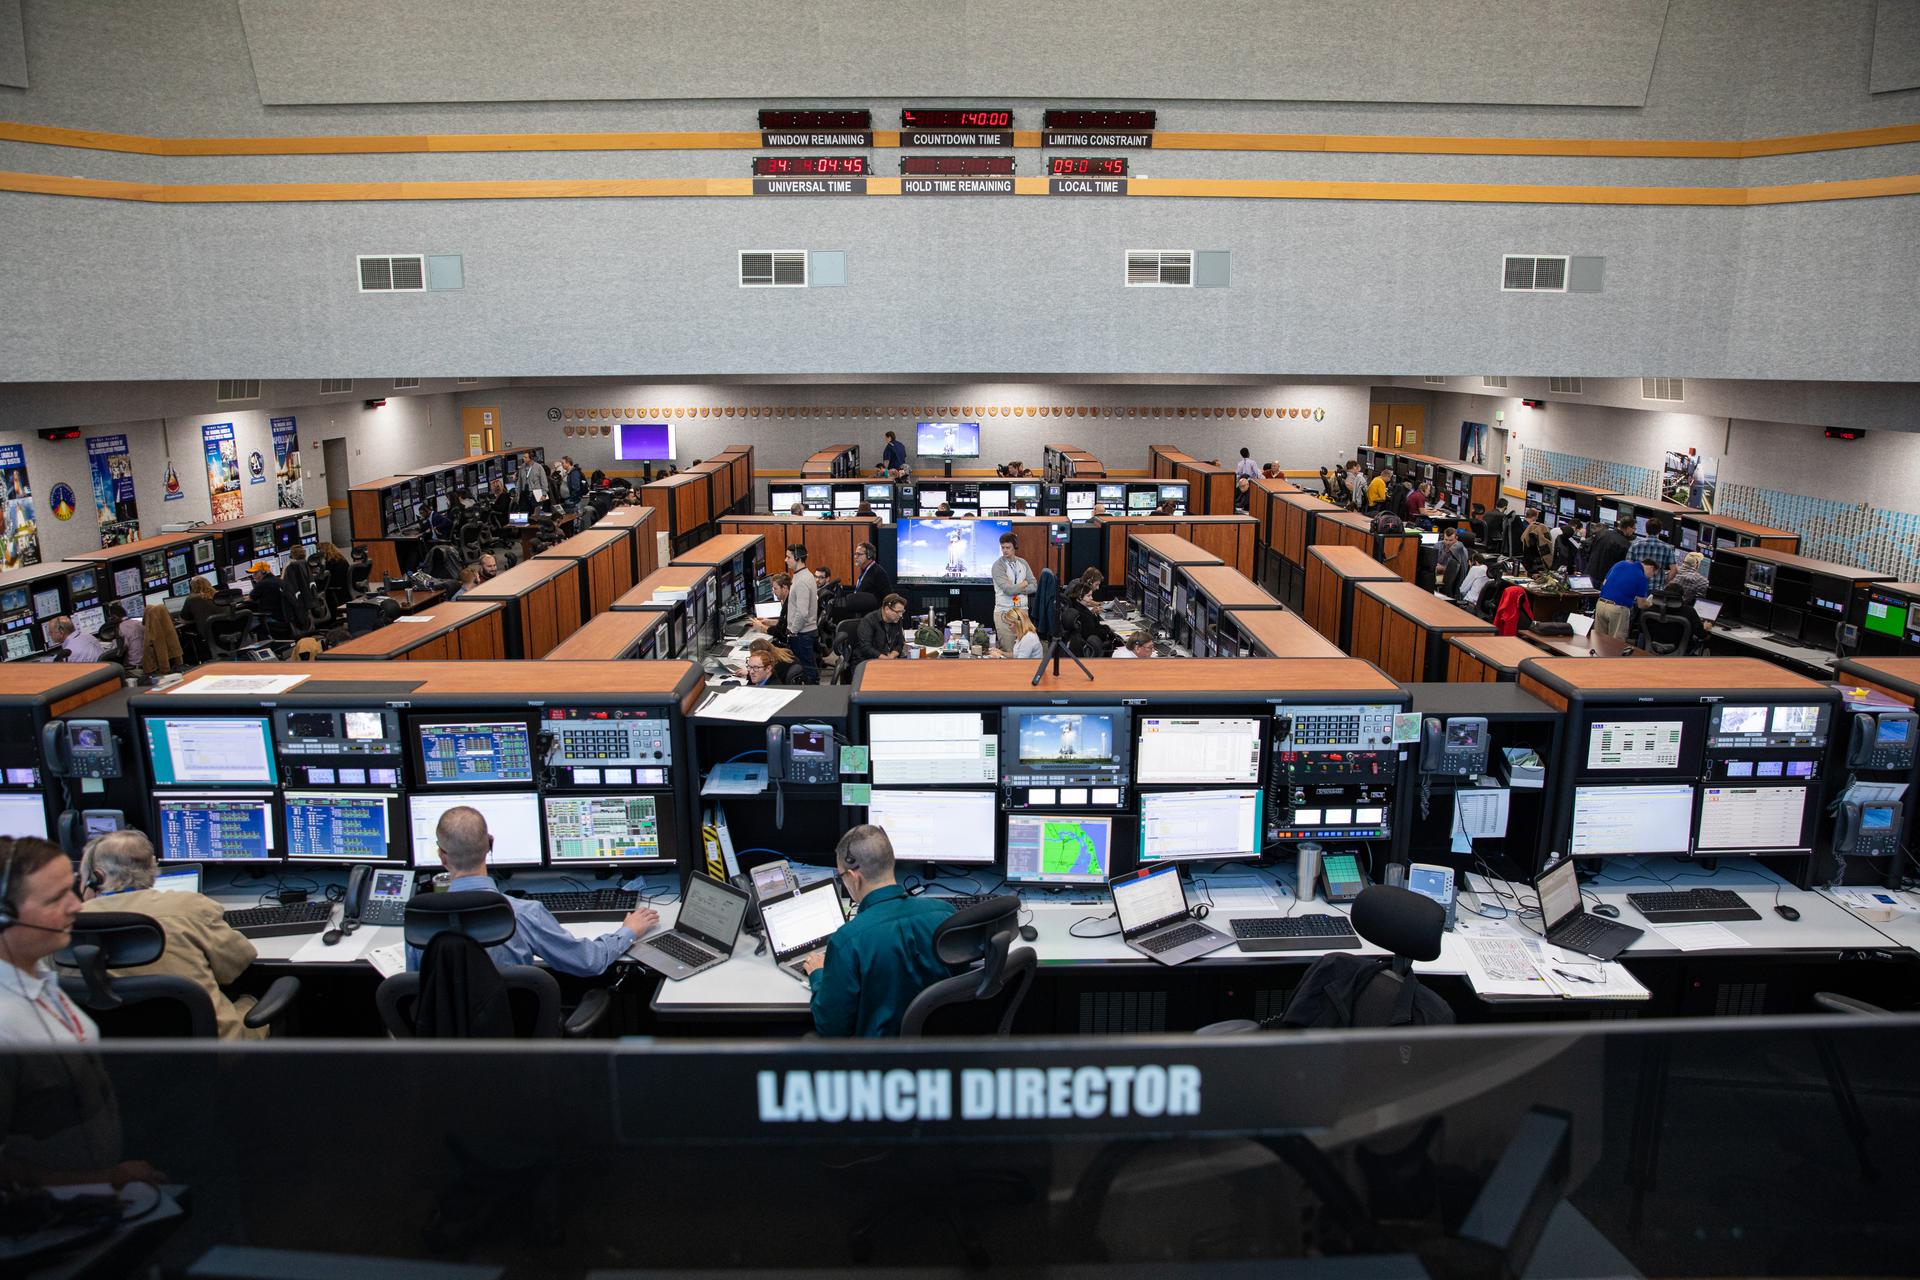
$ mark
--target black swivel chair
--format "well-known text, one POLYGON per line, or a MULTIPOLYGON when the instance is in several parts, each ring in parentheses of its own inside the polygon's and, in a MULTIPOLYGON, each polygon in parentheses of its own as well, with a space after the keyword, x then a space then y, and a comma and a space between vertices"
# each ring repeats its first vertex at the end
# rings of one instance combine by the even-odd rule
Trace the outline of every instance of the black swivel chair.
MULTIPOLYGON (((188 978, 166 975, 111 975, 109 969, 134 969, 155 963, 165 952, 167 940, 164 930, 153 917, 131 912, 82 912, 75 921, 69 946, 54 956, 63 992, 90 1012, 104 1037, 217 1037, 216 1013, 206 990, 188 978)), ((291 1006, 301 990, 298 978, 277 978, 243 1019, 245 1027, 256 1029, 274 1024, 291 1006)))
POLYGON ((395 1038, 475 1038, 498 1034, 529 1038, 586 1037, 599 1026, 610 1008, 611 996, 604 987, 589 991, 571 1015, 563 1017, 559 985, 548 971, 531 965, 495 966, 484 950, 508 941, 518 926, 507 898, 486 890, 416 895, 406 906, 404 929, 406 944, 424 950, 420 971, 391 975, 376 990, 376 1007, 389 1034, 395 1038), (464 981, 465 1007, 451 1010, 422 1008, 423 985, 443 980, 464 981), (445 964, 459 972, 437 972, 445 964))
POLYGON ((1682 599, 1664 596, 1653 601, 1640 613, 1636 637, 1639 646, 1655 656, 1685 656, 1690 650, 1694 630, 1692 618, 1677 610, 1685 608, 1682 599))
POLYGON ((851 684, 855 662, 853 655, 853 644, 860 620, 856 618, 842 621, 836 627, 829 652, 838 656, 840 660, 833 673, 833 684, 851 684))
POLYGON ((971 966, 924 989, 909 1005, 902 1018, 901 1037, 915 1038, 930 1034, 993 1034, 1006 1037, 1034 978, 1037 961, 1033 948, 1012 946, 1018 938, 1019 899, 1007 894, 959 909, 937 927, 932 939, 936 957, 950 966, 971 966), (943 1009, 934 1030, 927 1024, 943 1009))

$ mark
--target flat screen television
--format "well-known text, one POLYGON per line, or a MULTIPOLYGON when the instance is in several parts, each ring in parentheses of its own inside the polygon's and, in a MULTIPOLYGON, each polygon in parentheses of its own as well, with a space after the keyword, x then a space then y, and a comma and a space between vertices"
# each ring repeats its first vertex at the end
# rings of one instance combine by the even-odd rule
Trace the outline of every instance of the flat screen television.
POLYGON ((917 431, 917 453, 923 457, 946 458, 976 458, 980 456, 980 427, 978 422, 920 422, 917 431))
POLYGON ((903 583, 923 585, 990 583, 993 564, 1000 554, 999 539, 1012 530, 1011 521, 990 519, 938 519, 903 517, 898 521, 896 545, 897 557, 896 579, 903 583))
POLYGON ((616 440, 616 459, 630 461, 672 461, 676 456, 674 426, 668 423, 623 423, 618 425, 616 440))

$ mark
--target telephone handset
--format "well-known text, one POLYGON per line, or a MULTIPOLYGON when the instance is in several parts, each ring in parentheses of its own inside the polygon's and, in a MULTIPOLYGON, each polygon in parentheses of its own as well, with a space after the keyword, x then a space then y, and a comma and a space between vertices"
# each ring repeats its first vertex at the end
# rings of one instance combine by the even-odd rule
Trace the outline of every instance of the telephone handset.
POLYGON ((109 779, 122 777, 122 765, 117 742, 107 720, 55 720, 44 726, 42 732, 42 756, 47 772, 55 777, 109 779))
POLYGON ((1845 802, 1835 818, 1834 849, 1837 853, 1861 856, 1890 856, 1898 853, 1902 823, 1903 807, 1899 802, 1877 803, 1845 802))
POLYGON ((837 744, 834 730, 830 725, 818 723, 797 723, 790 726, 770 725, 767 731, 767 750, 770 781, 801 784, 830 785, 838 781, 837 744))
POLYGON ((78 857, 88 842, 96 836, 125 829, 125 816, 123 811, 115 809, 89 809, 85 810, 67 810, 58 815, 56 835, 59 844, 69 855, 78 857))
POLYGON ((408 869, 363 865, 352 866, 342 904, 342 920, 377 926, 403 924, 405 906, 412 894, 412 872, 408 869))
POLYGON ((1420 762, 1420 773, 1427 775, 1437 774, 1460 777, 1475 777, 1485 774, 1488 768, 1490 738, 1488 720, 1478 716, 1448 717, 1444 722, 1435 716, 1423 720, 1420 762))
POLYGON ((1904 711, 1885 711, 1877 713, 1859 713, 1854 716, 1850 730, 1847 763, 1852 768, 1899 770, 1912 769, 1915 758, 1916 738, 1920 738, 1920 715, 1904 711))

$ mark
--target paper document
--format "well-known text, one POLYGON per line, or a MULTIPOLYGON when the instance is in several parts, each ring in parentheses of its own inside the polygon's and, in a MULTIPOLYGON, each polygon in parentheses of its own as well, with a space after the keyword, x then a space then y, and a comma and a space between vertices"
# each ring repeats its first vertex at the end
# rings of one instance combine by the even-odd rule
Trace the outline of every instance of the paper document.
POLYGON ((1224 880, 1203 876, 1204 892, 1199 896, 1212 902, 1213 909, 1231 911, 1266 911, 1278 909, 1284 904, 1272 885, 1264 881, 1252 878, 1224 880))
POLYGON ((1650 998, 1650 993, 1625 967, 1617 963, 1599 963, 1589 960, 1577 963, 1543 962, 1540 967, 1550 985, 1564 998, 1582 1000, 1644 1000, 1650 998))
POLYGON ((1476 992, 1484 996, 1524 996, 1551 997, 1559 994, 1537 969, 1525 945, 1516 938, 1479 937, 1467 940, 1467 956, 1471 965, 1466 976, 1476 992))
POLYGON ((1849 910, 1870 914, 1870 918, 1887 919, 1887 913, 1902 914, 1920 911, 1920 900, 1913 893, 1875 888, 1843 888, 1837 887, 1824 891, 1849 910))
POLYGON ((1895 782, 1876 782, 1854 781, 1841 796, 1842 803, 1866 805, 1887 805, 1900 801, 1908 784, 1895 782))
POLYGON ((438 620, 431 614, 403 614, 392 621, 407 624, 433 624, 438 620))
POLYGON ((1744 948, 1751 946, 1747 941, 1717 922, 1700 922, 1683 924, 1665 923, 1656 926, 1655 931, 1659 937, 1666 939, 1673 947, 1684 952, 1744 948))
POLYGON ((283 693, 308 679, 307 674, 265 676, 237 675, 218 675, 185 682, 171 692, 189 691, 197 695, 204 694, 242 696, 259 696, 283 693))
POLYGON ((696 717, 725 719, 763 724, 801 694, 798 688, 785 689, 747 686, 725 688, 695 710, 696 717))
POLYGON ((1473 788, 1460 788, 1455 793, 1454 831, 1468 840, 1502 838, 1507 834, 1510 799, 1510 792, 1505 788, 1473 788))
POLYGON ((776 600, 755 604, 755 616, 762 619, 776 620, 780 617, 784 606, 782 602, 776 600))
POLYGON ((368 950, 364 957, 384 979, 406 971, 405 942, 397 942, 385 946, 375 947, 368 950))

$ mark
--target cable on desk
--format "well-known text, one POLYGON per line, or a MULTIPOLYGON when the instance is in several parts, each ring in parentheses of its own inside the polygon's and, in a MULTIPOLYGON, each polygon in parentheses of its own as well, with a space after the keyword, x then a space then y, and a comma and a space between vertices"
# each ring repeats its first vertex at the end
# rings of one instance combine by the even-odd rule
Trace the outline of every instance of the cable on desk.
POLYGON ((1124 931, 1118 928, 1100 933, 1088 934, 1077 932, 1081 926, 1090 922, 1097 923, 1117 918, 1117 911, 1100 916, 1091 915, 1083 917, 1069 926, 1068 934, 1073 938, 1087 940, 1118 936, 1124 931))

